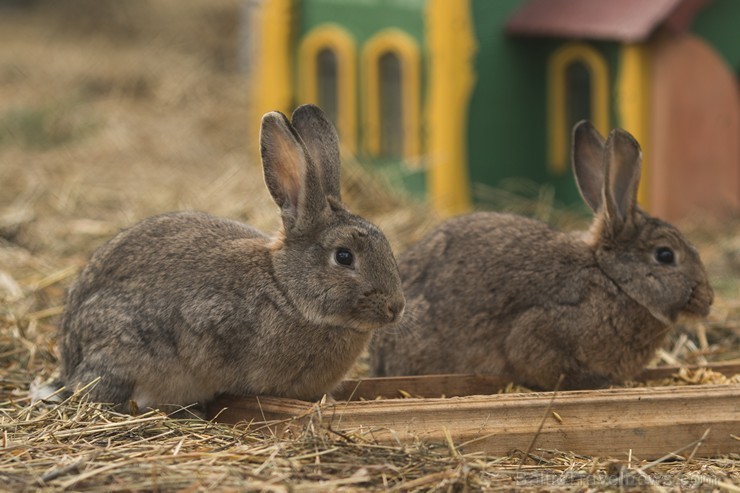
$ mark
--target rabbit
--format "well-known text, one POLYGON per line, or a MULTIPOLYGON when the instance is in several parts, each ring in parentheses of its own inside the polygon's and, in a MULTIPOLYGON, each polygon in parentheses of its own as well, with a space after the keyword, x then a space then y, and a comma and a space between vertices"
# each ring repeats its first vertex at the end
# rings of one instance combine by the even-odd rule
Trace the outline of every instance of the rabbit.
POLYGON ((133 400, 138 408, 166 405, 204 404, 220 393, 269 395, 308 400, 320 399, 339 382, 366 348, 373 330, 399 323, 405 306, 397 264, 385 235, 374 225, 348 211, 341 201, 339 148, 336 130, 317 106, 303 105, 296 109, 290 122, 281 112, 270 112, 262 117, 260 139, 265 184, 281 212, 282 228, 273 238, 243 223, 198 212, 175 212, 154 216, 120 233, 97 250, 68 293, 59 331, 61 374, 57 384, 74 390, 100 377, 90 392, 92 400, 116 404, 124 410, 133 400))
POLYGON ((641 151, 638 143, 626 130, 614 129, 605 140, 589 122, 583 121, 574 126, 572 160, 576 180, 582 196, 595 215, 590 230, 570 233, 558 231, 543 222, 506 213, 476 212, 447 220, 398 258, 408 312, 399 330, 376 332, 370 348, 371 372, 376 376, 458 373, 499 374, 513 378, 517 383, 539 390, 601 388, 621 383, 637 374, 649 361, 679 316, 706 317, 714 296, 698 252, 675 227, 647 214, 636 203, 641 165, 641 151))

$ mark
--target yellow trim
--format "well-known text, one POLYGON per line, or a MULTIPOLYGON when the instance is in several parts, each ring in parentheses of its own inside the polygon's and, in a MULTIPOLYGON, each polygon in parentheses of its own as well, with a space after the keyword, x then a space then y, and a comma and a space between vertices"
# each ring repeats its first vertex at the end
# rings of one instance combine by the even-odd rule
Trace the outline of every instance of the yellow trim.
POLYGON ((427 122, 428 159, 427 186, 429 196, 436 211, 443 216, 458 214, 470 210, 471 204, 467 168, 467 130, 469 102, 475 82, 475 73, 473 67, 473 58, 477 48, 474 36, 469 1, 429 0, 426 10, 426 22, 427 44, 430 53, 429 60, 427 122))
POLYGON ((348 151, 354 153, 356 149, 357 129, 357 115, 355 89, 356 85, 356 45, 354 40, 348 32, 334 24, 325 24, 315 28, 301 40, 299 51, 299 99, 301 103, 318 103, 317 70, 316 58, 319 52, 324 49, 331 49, 337 57, 338 92, 337 97, 337 125, 342 146, 348 151))
POLYGON ((291 41, 293 33, 291 28, 294 14, 293 0, 266 0, 256 9, 250 28, 257 32, 256 45, 260 51, 256 53, 254 76, 251 81, 253 98, 253 120, 258 126, 264 113, 274 110, 289 114, 292 104, 292 68, 291 41))
POLYGON ((558 49, 551 55, 548 65, 548 112, 549 152, 548 159, 550 168, 554 173, 561 174, 565 173, 568 169, 570 151, 569 146, 571 129, 567 128, 568 124, 566 105, 566 69, 571 63, 582 62, 588 67, 591 73, 592 98, 591 103, 592 111, 591 120, 595 127, 604 135, 609 129, 609 86, 608 65, 604 58, 597 50, 583 43, 568 43, 558 49))
POLYGON ((364 148, 371 156, 380 155, 380 104, 378 62, 381 56, 389 52, 395 53, 399 58, 401 65, 402 109, 404 128, 403 158, 410 162, 417 160, 420 152, 420 95, 421 91, 420 76, 420 62, 419 49, 414 39, 404 32, 397 29, 387 29, 373 36, 365 45, 362 52, 364 83, 363 111, 364 119, 364 148))
POLYGON ((626 44, 621 47, 618 80, 617 79, 618 93, 617 101, 620 117, 620 125, 632 134, 640 144, 643 152, 643 162, 640 187, 638 193, 638 200, 645 207, 649 207, 650 189, 650 172, 648 155, 650 150, 649 119, 649 65, 650 55, 648 45, 640 43, 641 44, 626 44))

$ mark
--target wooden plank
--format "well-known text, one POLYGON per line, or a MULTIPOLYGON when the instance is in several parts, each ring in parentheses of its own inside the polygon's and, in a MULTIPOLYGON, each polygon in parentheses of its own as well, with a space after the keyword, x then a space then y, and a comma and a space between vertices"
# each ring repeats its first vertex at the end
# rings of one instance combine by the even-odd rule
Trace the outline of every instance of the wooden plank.
POLYGON ((310 421, 346 434, 353 434, 382 442, 412 442, 419 439, 434 443, 445 443, 448 432, 457 447, 466 452, 481 451, 491 455, 504 455, 515 449, 526 450, 544 417, 544 424, 535 444, 535 448, 556 449, 585 455, 626 457, 630 450, 636 458, 655 458, 680 449, 700 439, 708 429, 709 435, 696 452, 696 456, 713 456, 737 452, 740 446, 735 437, 740 436, 740 384, 561 392, 556 395, 549 413, 545 415, 553 393, 506 394, 435 399, 392 399, 376 401, 332 402, 321 405, 288 399, 264 397, 221 398, 212 409, 226 408, 215 420, 234 424, 244 420, 266 421, 272 432, 279 432, 289 425, 303 425, 310 421))
POLYGON ((337 401, 356 400, 373 400, 378 398, 391 399, 412 396, 412 397, 431 398, 496 394, 510 383, 510 378, 498 376, 486 376, 470 374, 450 374, 446 375, 430 375, 368 378, 345 380, 339 388, 331 394, 337 401))
MULTIPOLYGON (((657 458, 693 443, 710 430, 695 456, 714 456, 740 451, 740 410, 740 384, 634 388, 585 391, 496 394, 509 380, 505 378, 470 375, 439 375, 434 376, 378 378, 349 381, 334 395, 341 400, 320 404, 282 398, 249 396, 243 397, 222 396, 209 406, 209 417, 224 423, 257 422, 272 433, 280 433, 294 426, 302 426, 310 421, 340 432, 383 442, 410 442, 419 439, 434 443, 446 443, 447 433, 462 451, 482 451, 491 455, 504 455, 515 449, 526 450, 544 417, 544 423, 534 448, 555 449, 586 455, 624 457, 631 451, 637 458, 657 458), (377 396, 397 397, 400 389, 420 398, 371 400, 377 396), (552 408, 545 414, 552 399, 552 408)), ((644 371, 640 378, 647 380, 666 378, 675 373, 678 368, 663 368, 644 371)), ((740 374, 740 364, 712 365, 711 370, 728 375, 740 374)))
MULTIPOLYGON (((345 380, 339 389, 335 390, 332 394, 336 400, 373 400, 379 397, 387 399, 411 396, 430 398, 477 395, 486 395, 499 393, 503 389, 511 382, 511 378, 504 376, 487 376, 471 374, 452 374, 448 375, 433 375, 369 378, 345 380)), ((659 367, 645 370, 634 379, 639 382, 668 378, 680 371, 681 367, 659 367)), ((686 370, 696 370, 702 368, 707 368, 727 376, 740 374, 740 363, 724 363, 707 366, 687 366, 686 370)))

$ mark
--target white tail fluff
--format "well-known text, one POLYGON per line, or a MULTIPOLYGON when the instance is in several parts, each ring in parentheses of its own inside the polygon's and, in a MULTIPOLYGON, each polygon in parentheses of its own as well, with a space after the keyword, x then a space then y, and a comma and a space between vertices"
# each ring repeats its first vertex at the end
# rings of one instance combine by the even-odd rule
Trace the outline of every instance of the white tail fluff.
POLYGON ((63 401, 63 397, 61 393, 65 388, 57 380, 47 381, 42 381, 40 377, 36 377, 29 387, 29 395, 32 403, 43 400, 44 401, 59 403, 63 401))

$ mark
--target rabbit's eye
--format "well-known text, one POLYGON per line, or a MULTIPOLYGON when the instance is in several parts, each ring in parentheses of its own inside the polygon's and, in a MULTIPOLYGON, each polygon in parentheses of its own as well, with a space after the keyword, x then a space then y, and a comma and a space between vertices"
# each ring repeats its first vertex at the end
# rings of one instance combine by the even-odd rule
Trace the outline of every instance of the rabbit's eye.
POLYGON ((671 248, 667 247, 661 247, 656 250, 655 255, 656 260, 660 263, 668 265, 674 264, 675 260, 675 256, 674 252, 671 248))
POLYGON ((352 265, 354 261, 354 257, 352 253, 349 249, 343 248, 338 248, 335 253, 335 259, 338 264, 348 267, 352 265))

